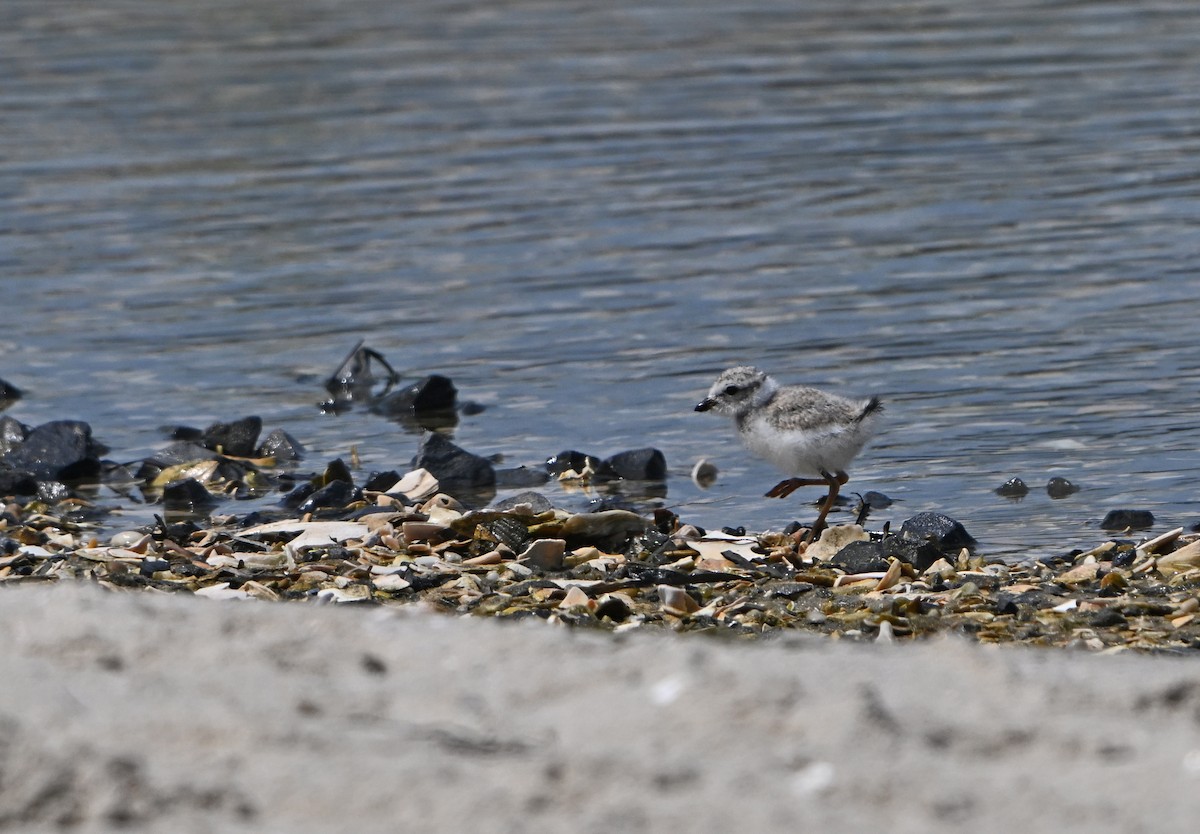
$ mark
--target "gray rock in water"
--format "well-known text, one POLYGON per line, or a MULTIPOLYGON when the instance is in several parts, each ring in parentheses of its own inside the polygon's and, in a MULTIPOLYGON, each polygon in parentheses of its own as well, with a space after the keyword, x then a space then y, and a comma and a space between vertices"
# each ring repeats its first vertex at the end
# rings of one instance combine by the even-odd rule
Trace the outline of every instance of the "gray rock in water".
POLYGON ((665 480, 667 476, 667 467, 664 454, 658 449, 648 447, 618 453, 606 459, 603 463, 621 478, 629 480, 665 480))
POLYGON ((485 458, 466 451, 437 432, 431 432, 425 436, 412 463, 412 468, 424 468, 437 478, 443 491, 452 493, 494 488, 496 477, 492 463, 485 458))
POLYGON ((931 512, 922 512, 912 517, 904 522, 898 535, 903 540, 918 543, 926 543, 934 545, 940 551, 956 551, 964 547, 971 548, 977 543, 959 522, 943 514, 931 512))
POLYGON ((0 411, 20 399, 23 395, 20 389, 0 378, 0 411))
POLYGON ((343 508, 361 497, 361 492, 354 485, 343 480, 332 480, 324 486, 316 490, 303 501, 298 508, 300 513, 310 513, 325 508, 343 508))
POLYGON ((549 474, 544 471, 521 466, 514 468, 496 470, 496 486, 500 488, 523 488, 540 486, 548 482, 550 478, 549 474))
POLYGON ((565 450, 547 459, 546 464, 547 472, 556 477, 568 472, 582 473, 586 470, 590 469, 594 477, 599 480, 612 479, 619 477, 615 471, 604 461, 592 455, 573 450, 565 450))
POLYGON ((1121 509, 1109 511, 1101 522, 1100 527, 1106 530, 1145 529, 1152 527, 1155 520, 1152 512, 1145 510, 1136 510, 1121 509))
POLYGON ((507 511, 522 505, 528 506, 533 514, 537 515, 553 509, 553 505, 546 497, 539 493, 531 491, 525 491, 497 502, 493 505, 494 509, 507 511))
POLYGON ((1047 482, 1046 491, 1050 498, 1055 499, 1060 499, 1065 498, 1079 491, 1080 487, 1063 477, 1053 477, 1047 482))
POLYGON ((194 512, 207 509, 216 505, 217 501, 200 482, 192 478, 188 478, 168 483, 163 489, 163 505, 170 510, 194 512))
POLYGON ((277 462, 292 461, 302 460, 305 451, 303 445, 284 430, 277 428, 268 434, 260 446, 257 453, 259 457, 273 457, 277 462))
POLYGON ((380 398, 372 405, 372 410, 387 415, 395 416, 405 413, 436 412, 453 412, 457 405, 457 389, 449 378, 436 374, 432 374, 407 387, 395 390, 380 398))
POLYGON ((995 489, 995 493, 1001 496, 1009 498, 1018 499, 1025 497, 1029 491, 1027 484, 1020 477, 1013 477, 999 487, 995 489))
POLYGON ((261 417, 251 416, 230 423, 214 423, 205 430, 202 443, 206 448, 236 457, 254 457, 262 427, 261 417))
POLYGON ((104 453, 104 447, 93 440, 90 426, 83 421, 50 421, 31 430, 23 442, 2 457, 10 469, 28 472, 39 480, 58 480, 70 483, 96 478, 101 470, 99 455, 104 453))

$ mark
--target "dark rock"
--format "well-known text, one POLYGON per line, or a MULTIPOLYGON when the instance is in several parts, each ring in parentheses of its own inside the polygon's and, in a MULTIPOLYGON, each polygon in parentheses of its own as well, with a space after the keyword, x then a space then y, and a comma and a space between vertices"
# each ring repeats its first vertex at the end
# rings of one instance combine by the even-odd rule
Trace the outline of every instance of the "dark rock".
POLYGON ((1087 617, 1087 622, 1089 626, 1096 628, 1123 627, 1127 625, 1127 619, 1120 611, 1115 608, 1106 608, 1087 617))
POLYGON ((648 447, 620 452, 606 459, 603 464, 616 473, 620 478, 628 480, 665 480, 667 476, 667 467, 664 454, 658 449, 648 447))
POLYGON ((957 551, 962 548, 971 548, 977 543, 959 522, 943 514, 931 512, 922 512, 908 519, 904 522, 898 535, 903 540, 921 543, 932 543, 942 552, 957 551))
POLYGON ((519 505, 525 504, 530 506, 533 513, 537 515, 553 509, 551 502, 545 497, 539 493, 531 491, 525 491, 504 499, 493 504, 493 508, 499 510, 510 510, 519 505))
POLYGON ((581 473, 590 468, 593 473, 593 477, 598 480, 614 479, 620 476, 604 461, 592 455, 573 450, 565 450, 547 459, 546 464, 547 471, 553 476, 557 477, 571 471, 581 473))
POLYGON ((339 411, 352 400, 368 400, 374 396, 372 390, 377 380, 372 368, 376 362, 386 370, 385 384, 379 396, 384 397, 400 378, 381 353, 365 346, 365 340, 360 340, 349 353, 338 368, 325 382, 326 390, 334 397, 331 402, 322 406, 330 405, 332 411, 339 411))
POLYGON ((143 559, 138 572, 143 576, 149 578, 156 572, 170 570, 171 566, 170 562, 164 559, 148 558, 143 559))
POLYGON ((217 501, 200 482, 191 477, 171 482, 164 487, 162 493, 163 504, 167 509, 183 511, 195 511, 210 508, 216 505, 217 501))
POLYGON ((872 510, 879 510, 886 509, 892 506, 894 502, 889 496, 877 491, 867 491, 860 496, 861 502, 872 510))
POLYGON ((932 541, 920 542, 902 539, 897 536, 888 536, 881 545, 884 558, 896 558, 911 565, 919 572, 925 570, 943 556, 943 551, 932 541))
POLYGON ((1013 477, 999 487, 995 489, 995 493, 1006 498, 1018 499, 1023 498, 1028 494, 1029 488, 1025 482, 1019 477, 1013 477))
POLYGON ((104 447, 93 440, 90 427, 86 422, 65 420, 45 423, 31 430, 21 445, 4 455, 3 460, 12 470, 22 470, 31 474, 40 480, 59 480, 69 483, 92 479, 99 475, 101 468, 99 457, 103 452, 104 447))
POLYGON ((1112 558, 1111 563, 1113 568, 1124 568, 1131 567, 1137 559, 1137 550, 1133 547, 1129 547, 1122 549, 1118 549, 1112 558))
POLYGON ((311 513, 321 509, 335 508, 340 509, 357 500, 361 499, 361 491, 355 488, 353 484, 342 480, 333 480, 314 492, 298 506, 299 513, 311 513))
POLYGON ((1154 516, 1150 511, 1142 510, 1127 510, 1123 509, 1109 511, 1101 522, 1100 527, 1106 530, 1145 529, 1152 527, 1154 523, 1154 516))
POLYGON ((466 451, 438 433, 432 432, 425 436, 412 463, 413 468, 425 468, 437 478, 443 491, 453 494, 457 492, 492 488, 495 483, 495 471, 491 462, 484 458, 466 451))
POLYGON ((159 430, 172 441, 183 441, 196 443, 200 443, 204 435, 204 430, 195 427, 178 425, 176 426, 162 426, 159 430))
POLYGON ((261 444, 257 453, 259 457, 273 457, 277 462, 296 461, 303 459, 305 451, 303 446, 285 430, 277 428, 268 434, 261 444))
POLYGON ((35 495, 38 491, 38 481, 33 474, 25 471, 9 469, 0 461, 0 496, 35 495))
POLYGON ((0 411, 15 402, 23 396, 21 390, 0 378, 0 411))
POLYGON ((229 423, 214 423, 205 430, 202 440, 202 445, 209 449, 227 455, 238 457, 251 457, 255 454, 259 435, 262 429, 262 418, 255 416, 251 416, 229 423))
POLYGON ((434 412, 453 412, 457 404, 457 389, 449 378, 436 374, 432 374, 411 385, 394 391, 378 399, 372 406, 372 410, 388 416, 434 412))
POLYGON ((547 472, 522 466, 495 471, 496 480, 495 485, 499 488, 526 488, 544 485, 551 478, 547 472))
POLYGON ((391 470, 383 472, 371 473, 364 484, 362 489, 377 492, 385 492, 401 480, 401 474, 394 470, 391 470))
POLYGON ((320 483, 321 487, 337 481, 353 484, 353 475, 349 467, 341 458, 337 458, 329 463, 321 476, 320 483))
POLYGON ((746 535, 746 531, 744 526, 735 527, 727 526, 721 529, 721 532, 726 535, 733 536, 742 537, 746 535))
POLYGON ((1060 499, 1065 498, 1079 491, 1080 487, 1065 478, 1059 477, 1053 477, 1048 482, 1046 488, 1047 493, 1051 499, 1060 499))
POLYGON ((306 482, 298 485, 281 499, 280 504, 286 507, 293 508, 297 508, 303 504, 313 493, 317 491, 317 487, 312 482, 306 482))
POLYGON ((830 564, 849 573, 857 573, 886 571, 889 565, 888 559, 884 557, 882 549, 878 542, 866 541, 856 541, 848 544, 836 553, 830 560, 830 564))
POLYGON ((0 419, 0 458, 23 444, 31 429, 10 416, 5 416, 0 419))

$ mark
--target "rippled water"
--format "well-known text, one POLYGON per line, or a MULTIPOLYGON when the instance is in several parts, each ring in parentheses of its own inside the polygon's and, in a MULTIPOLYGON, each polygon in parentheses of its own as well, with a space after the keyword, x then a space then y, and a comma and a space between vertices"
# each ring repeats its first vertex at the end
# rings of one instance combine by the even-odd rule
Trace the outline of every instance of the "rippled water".
POLYGON ((672 465, 667 501, 697 524, 777 527, 812 510, 759 497, 779 476, 742 453, 725 422, 690 410, 722 366, 753 361, 786 380, 887 399, 886 431, 857 461, 849 489, 878 489, 901 501, 872 524, 933 508, 961 519, 989 553, 1040 554, 1098 540, 1097 520, 1112 507, 1151 508, 1163 528, 1197 521, 1195 406, 1200 370, 1196 258, 1200 242, 1200 6, 1190 2, 662 2, 314 2, 56 2, 9 0, 0 6, 0 291, 0 376, 28 393, 9 413, 26 422, 86 418, 117 457, 138 458, 163 444, 157 426, 259 415, 307 443, 313 467, 356 446, 367 469, 405 466, 418 437, 368 413, 319 414, 320 381, 360 337, 411 376, 440 371, 488 410, 462 420, 454 439, 471 450, 531 465, 566 447, 599 453, 656 444, 672 465), (721 481, 705 493, 686 474, 702 456, 721 466, 721 481), (1078 495, 1052 502, 1041 488, 1055 474, 1081 484, 1078 495), (991 492, 1015 474, 1035 489, 1019 504, 991 492))

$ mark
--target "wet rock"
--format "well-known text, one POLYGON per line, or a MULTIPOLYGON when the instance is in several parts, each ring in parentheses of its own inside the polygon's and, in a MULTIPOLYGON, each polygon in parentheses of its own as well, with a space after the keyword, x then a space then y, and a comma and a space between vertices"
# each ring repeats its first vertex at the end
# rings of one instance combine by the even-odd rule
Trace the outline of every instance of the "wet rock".
POLYGON ((214 423, 205 430, 201 442, 204 447, 222 454, 238 457, 254 457, 262 428, 262 419, 256 416, 250 416, 230 423, 214 423))
POLYGON ((315 512, 320 509, 337 508, 343 508, 357 500, 361 500, 361 492, 352 484, 342 480, 334 480, 310 494, 298 507, 299 512, 304 513, 315 512))
POLYGON ((1029 488, 1025 482, 1019 477, 1013 477, 1000 486, 995 489, 995 493, 1003 497, 1014 499, 1024 498, 1029 493, 1029 488))
POLYGON ((37 491, 38 499, 48 504, 53 504, 65 500, 71 496, 71 490, 67 485, 59 481, 51 480, 41 481, 37 484, 37 491))
POLYGON ((93 440, 90 426, 86 422, 62 420, 45 423, 31 430, 21 445, 4 455, 3 460, 11 470, 30 473, 39 480, 59 480, 70 483, 97 478, 101 469, 99 454, 103 454, 105 448, 93 440))
POLYGON ((0 419, 0 457, 2 457, 22 444, 31 429, 10 416, 5 416, 0 419))
POLYGON ((900 539, 911 542, 932 544, 941 552, 955 551, 973 547, 976 543, 975 539, 967 532, 961 523, 943 514, 931 512, 922 512, 908 519, 904 522, 898 535, 900 539))
POLYGON ((274 458, 278 462, 297 461, 303 458, 305 451, 303 446, 285 430, 277 428, 270 432, 259 447, 258 456, 274 458))
POLYGON ((387 416, 404 416, 435 412, 454 412, 457 404, 457 389, 449 378, 436 374, 432 374, 407 387, 398 389, 380 398, 371 406, 371 410, 387 416))
POLYGON ((285 507, 292 508, 298 508, 319 488, 311 482, 306 482, 296 486, 281 499, 280 504, 285 507))
POLYGON ((886 509, 892 506, 895 501, 888 496, 878 491, 867 491, 860 496, 861 503, 873 510, 879 510, 886 509))
POLYGON ((364 490, 379 492, 386 492, 398 483, 401 479, 400 473, 394 470, 383 472, 371 473, 368 477, 363 486, 364 490))
POLYGON ((2 410, 18 400, 23 396, 22 392, 15 386, 0 378, 0 410, 2 410))
POLYGON ((527 506, 531 514, 538 515, 553 509, 553 505, 546 497, 539 493, 530 491, 525 491, 499 501, 493 504, 494 509, 506 511, 512 510, 527 506))
POLYGON ((9 469, 4 463, 0 461, 0 496, 35 495, 38 491, 38 482, 35 476, 25 471, 9 469))
POLYGON ((484 457, 468 452, 436 432, 431 432, 425 436, 413 461, 413 468, 424 468, 436 477, 442 489, 453 494, 458 492, 479 490, 493 487, 496 479, 493 464, 484 457))
POLYGON ((889 568, 889 560, 884 557, 880 543, 871 541, 854 541, 844 547, 831 557, 830 564, 852 574, 885 571, 889 568))
POLYGON ((553 476, 560 477, 574 473, 579 476, 587 474, 598 480, 614 479, 618 477, 617 473, 602 460, 592 455, 573 450, 565 450, 547 459, 546 464, 547 471, 553 476))
POLYGON ((628 480, 665 480, 667 476, 667 468, 665 457, 661 451, 651 447, 620 452, 606 459, 602 464, 614 472, 618 477, 628 480))
POLYGON ((373 396, 373 388, 381 377, 384 381, 384 386, 378 396, 385 396, 400 378, 381 353, 366 346, 364 340, 360 340, 351 350, 337 369, 324 383, 326 389, 332 396, 332 401, 320 404, 324 410, 339 412, 353 400, 370 400, 373 396), (377 377, 374 367, 378 363, 386 373, 377 377))
POLYGON ((169 510, 184 511, 201 511, 215 506, 218 502, 199 481, 192 478, 188 478, 167 484, 162 491, 162 498, 164 506, 169 510))
POLYGON ((525 488, 543 485, 548 482, 550 477, 547 472, 522 466, 518 467, 500 470, 496 470, 495 474, 496 478, 495 485, 499 488, 525 488))
POLYGON ((341 481, 347 483, 353 483, 353 476, 349 467, 340 457, 330 462, 326 467, 320 479, 319 485, 324 486, 336 481, 341 481))
MULTIPOLYGON (((214 459, 215 455, 213 451, 201 445, 188 441, 177 441, 158 451, 152 456, 144 461, 142 465, 161 470, 173 466, 197 461, 214 459)), ((139 470, 138 477, 145 479, 153 476, 139 470)))
POLYGON ((1101 522, 1100 527, 1106 530, 1145 529, 1152 527, 1154 523, 1154 516, 1150 511, 1142 510, 1135 510, 1121 509, 1109 511, 1101 522))
POLYGON ((1063 477, 1053 477, 1048 482, 1046 488, 1047 493, 1051 499, 1060 499, 1065 498, 1079 491, 1080 487, 1063 477))

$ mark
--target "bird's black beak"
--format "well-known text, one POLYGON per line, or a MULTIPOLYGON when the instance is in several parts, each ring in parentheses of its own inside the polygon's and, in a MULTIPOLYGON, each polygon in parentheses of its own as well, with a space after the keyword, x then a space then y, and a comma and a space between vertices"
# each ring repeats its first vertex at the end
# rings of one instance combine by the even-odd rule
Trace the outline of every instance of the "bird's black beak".
POLYGON ((696 405, 694 410, 698 412, 704 412, 710 410, 717 402, 711 398, 706 398, 696 405))

